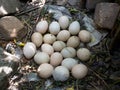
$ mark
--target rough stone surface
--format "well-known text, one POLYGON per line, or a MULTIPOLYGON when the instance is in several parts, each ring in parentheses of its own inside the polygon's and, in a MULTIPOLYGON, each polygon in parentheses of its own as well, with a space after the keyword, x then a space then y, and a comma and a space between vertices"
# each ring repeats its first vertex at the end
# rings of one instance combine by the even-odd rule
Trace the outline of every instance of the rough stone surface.
POLYGON ((68 3, 73 6, 77 8, 78 6, 81 10, 81 8, 84 8, 85 4, 85 0, 68 0, 68 3))
POLYGON ((117 17, 120 10, 120 6, 116 3, 101 3, 97 4, 95 11, 94 20, 96 24, 97 25, 99 25, 97 26, 101 28, 112 29, 115 23, 117 17))
POLYGON ((103 2, 107 2, 111 0, 86 0, 86 8, 89 9, 95 9, 96 5, 97 4, 103 2))
POLYGON ((20 6, 20 4, 19 0, 0 0, 0 15, 4 15, 12 13, 14 13, 19 10, 20 6))
POLYGON ((26 35, 27 31, 27 30, 24 29, 24 25, 22 24, 20 20, 13 16, 6 16, 0 19, 0 39, 9 40, 14 39, 12 38, 16 38, 20 39, 24 37, 26 35))
POLYGON ((56 0, 57 5, 65 5, 67 2, 67 0, 56 0))

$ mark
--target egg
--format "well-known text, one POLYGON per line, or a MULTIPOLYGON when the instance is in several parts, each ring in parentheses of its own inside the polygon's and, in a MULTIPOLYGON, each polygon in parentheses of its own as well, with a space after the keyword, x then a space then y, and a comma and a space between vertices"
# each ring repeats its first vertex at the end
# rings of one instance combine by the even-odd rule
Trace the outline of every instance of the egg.
POLYGON ((53 75, 54 80, 59 81, 66 81, 69 77, 70 76, 69 71, 66 67, 62 66, 57 66, 54 70, 52 75, 53 75))
POLYGON ((74 21, 70 24, 69 28, 69 32, 73 35, 77 35, 79 33, 80 29, 80 25, 78 21, 74 21))
POLYGON ((54 53, 54 49, 53 48, 50 44, 45 44, 45 43, 41 45, 41 50, 49 55, 53 54, 54 53))
POLYGON ((89 60, 91 55, 90 51, 86 48, 79 48, 77 51, 77 56, 81 61, 85 61, 89 60))
POLYGON ((80 41, 79 37, 75 36, 71 36, 68 40, 67 42, 67 46, 70 47, 76 48, 80 45, 80 41))
POLYGON ((33 33, 31 37, 31 41, 38 47, 42 44, 43 38, 42 39, 42 34, 38 33, 40 32, 36 32, 34 33, 33 33))
POLYGON ((51 34, 45 34, 43 38, 44 43, 53 44, 56 40, 56 39, 55 35, 51 34))
POLYGON ((62 29, 66 29, 69 25, 69 18, 66 16, 61 16, 58 21, 60 25, 60 26, 62 29))
POLYGON ((72 69, 72 67, 76 65, 77 63, 78 65, 78 61, 72 58, 66 58, 62 61, 61 65, 64 66, 70 70, 72 69))
POLYGON ((57 40, 63 41, 67 41, 68 40, 70 36, 70 32, 67 30, 63 30, 59 32, 57 36, 57 40))
POLYGON ((64 58, 72 58, 76 56, 76 50, 72 47, 66 47, 62 49, 61 53, 64 58))
POLYGON ((38 22, 36 26, 36 31, 37 31, 42 34, 46 33, 46 32, 48 28, 48 22, 45 20, 38 22))
POLYGON ((55 21, 51 22, 51 24, 49 26, 49 32, 54 35, 58 34, 60 30, 60 26, 58 22, 56 21, 55 21))
POLYGON ((55 41, 52 46, 53 46, 54 50, 56 51, 60 51, 67 46, 66 45, 63 41, 55 41))
POLYGON ((38 74, 41 78, 45 78, 45 79, 50 77, 52 74, 53 70, 53 66, 47 63, 43 63, 45 64, 42 64, 39 66, 37 70, 38 74))
POLYGON ((87 43, 91 41, 91 36, 90 32, 85 30, 81 30, 79 33, 79 37, 82 42, 87 43))
POLYGON ((34 58, 35 63, 39 64, 39 65, 43 63, 48 63, 50 59, 49 55, 47 53, 38 51, 35 55, 34 58))
POLYGON ((32 58, 35 54, 36 52, 36 48, 35 44, 31 42, 27 42, 23 48, 23 52, 24 56, 28 59, 32 58))
POLYGON ((61 63, 63 59, 63 58, 62 54, 58 52, 55 52, 51 55, 50 60, 50 64, 55 67, 61 64, 61 63))
POLYGON ((78 64, 74 66, 73 67, 71 71, 73 77, 77 79, 81 79, 85 77, 86 76, 88 72, 88 68, 83 64, 78 64))

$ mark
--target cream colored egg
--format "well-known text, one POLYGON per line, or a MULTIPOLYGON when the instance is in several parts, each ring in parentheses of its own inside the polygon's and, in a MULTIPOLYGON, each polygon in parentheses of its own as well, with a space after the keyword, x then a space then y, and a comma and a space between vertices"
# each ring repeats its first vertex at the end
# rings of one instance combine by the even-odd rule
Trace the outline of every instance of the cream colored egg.
POLYGON ((34 60, 37 64, 41 65, 40 64, 44 63, 48 63, 50 59, 49 55, 47 53, 38 51, 35 55, 34 58, 34 60))
POLYGON ((60 51, 67 46, 66 45, 63 41, 56 41, 53 43, 53 47, 55 51, 60 51))
POLYGON ((46 33, 46 32, 48 28, 48 22, 45 20, 38 22, 36 26, 36 31, 37 31, 42 34, 46 33))
POLYGON ((63 60, 61 64, 63 66, 64 66, 70 70, 72 69, 72 67, 76 65, 77 63, 78 65, 78 61, 72 58, 67 58, 63 60))
POLYGON ((45 78, 45 79, 50 77, 52 75, 53 71, 53 66, 47 63, 43 63, 45 64, 41 64, 38 68, 37 70, 38 74, 41 78, 45 78))
POLYGON ((78 21, 74 21, 70 24, 69 28, 69 32, 73 35, 77 35, 79 33, 80 29, 80 25, 78 21))
POLYGON ((35 44, 31 42, 27 42, 23 48, 23 52, 24 56, 28 59, 32 58, 35 54, 36 52, 36 48, 35 44))
POLYGON ((58 52, 55 52, 51 55, 50 60, 50 64, 54 66, 55 67, 61 64, 61 63, 63 59, 63 58, 62 54, 58 52))
POLYGON ((49 44, 42 44, 41 46, 41 50, 49 55, 53 54, 54 52, 54 51, 53 47, 49 44))
POLYGON ((54 69, 53 74, 53 76, 54 80, 59 81, 66 81, 69 77, 70 76, 69 71, 66 67, 62 66, 58 66, 54 69))
POLYGON ((70 32, 67 30, 63 30, 59 32, 57 36, 57 40, 63 41, 67 41, 68 40, 70 36, 70 32))
POLYGON ((82 42, 87 43, 91 41, 91 36, 90 32, 85 30, 81 30, 79 33, 79 37, 82 42))
POLYGON ((85 61, 89 60, 91 55, 90 51, 86 48, 80 48, 79 50, 78 48, 77 55, 77 56, 80 60, 85 61))
POLYGON ((75 36, 71 36, 68 40, 67 42, 67 46, 70 47, 76 48, 80 45, 80 41, 79 37, 75 36))
POLYGON ((45 34, 43 38, 44 43, 53 44, 56 40, 56 39, 55 35, 51 34, 45 34))
POLYGON ((31 41, 38 47, 42 44, 43 39, 42 34, 38 33, 40 32, 37 32, 33 33, 31 37, 31 41))
POLYGON ((77 79, 81 79, 85 77, 86 76, 88 72, 88 68, 83 64, 78 64, 73 67, 71 72, 73 77, 77 79))
POLYGON ((55 21, 51 22, 51 24, 49 26, 49 31, 50 33, 55 35, 59 33, 60 29, 60 25, 59 24, 57 21, 55 21))
POLYGON ((61 53, 64 58, 72 58, 76 56, 76 50, 72 47, 66 47, 62 49, 61 53))
POLYGON ((62 16, 58 19, 60 20, 58 21, 62 29, 66 29, 69 25, 69 18, 66 16, 62 16))

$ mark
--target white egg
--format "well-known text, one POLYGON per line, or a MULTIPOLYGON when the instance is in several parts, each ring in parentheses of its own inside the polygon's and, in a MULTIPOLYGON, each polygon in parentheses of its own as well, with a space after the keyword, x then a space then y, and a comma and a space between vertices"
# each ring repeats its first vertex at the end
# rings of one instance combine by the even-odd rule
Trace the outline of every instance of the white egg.
POLYGON ((41 46, 41 50, 49 55, 53 54, 54 52, 54 51, 53 47, 49 44, 42 44, 41 46))
POLYGON ((81 30, 79 33, 79 37, 82 42, 87 43, 91 41, 91 36, 90 32, 85 30, 81 30))
POLYGON ((69 25, 69 18, 66 16, 62 16, 58 19, 60 20, 58 21, 62 29, 66 29, 69 25))
POLYGON ((72 58, 76 56, 76 50, 72 47, 66 47, 62 49, 61 53, 64 58, 72 58))
POLYGON ((67 42, 67 46, 70 47, 76 48, 80 45, 80 41, 79 37, 75 36, 71 36, 68 40, 67 42))
POLYGON ((51 24, 49 26, 49 31, 50 33, 55 35, 59 33, 60 29, 60 25, 59 24, 57 21, 55 21, 51 22, 51 24))
POLYGON ((62 66, 59 66, 55 68, 53 72, 53 76, 54 80, 59 81, 66 81, 69 77, 70 76, 69 71, 66 67, 62 66))
POLYGON ((35 54, 36 52, 36 48, 35 44, 31 42, 27 42, 23 48, 23 52, 24 56, 28 59, 32 58, 35 54))
POLYGON ((47 53, 38 51, 35 55, 34 58, 34 60, 37 64, 41 65, 40 64, 44 63, 48 63, 50 59, 49 55, 47 53))
POLYGON ((71 23, 69 27, 69 32, 73 35, 77 35, 79 33, 80 29, 80 25, 78 21, 75 21, 71 23))
POLYGON ((45 78, 45 79, 50 77, 52 75, 53 71, 53 66, 47 63, 43 63, 45 64, 41 64, 38 68, 37 71, 40 77, 45 78))
POLYGON ((83 64, 78 64, 73 67, 71 72, 73 77, 77 79, 81 79, 85 77, 86 76, 88 72, 88 68, 83 64))
POLYGON ((79 48, 77 51, 77 56, 80 60, 85 61, 89 60, 91 55, 90 51, 86 48, 79 48))
POLYGON ((56 40, 56 39, 55 35, 51 34, 45 34, 43 38, 44 43, 53 44, 56 40))
POLYGON ((63 41, 56 41, 53 43, 53 47, 55 51, 60 51, 67 46, 66 45, 63 41))
POLYGON ((72 58, 67 58, 63 60, 61 64, 63 66, 64 66, 70 70, 72 69, 72 67, 76 65, 77 63, 78 65, 78 61, 72 58))
POLYGON ((38 33, 40 32, 36 32, 34 33, 33 33, 31 37, 31 41, 38 47, 42 44, 43 38, 42 39, 42 34, 38 33))
POLYGON ((45 20, 38 22, 36 26, 36 31, 40 32, 42 34, 46 33, 46 32, 48 28, 48 22, 45 20))
POLYGON ((54 66, 55 67, 61 64, 61 63, 63 59, 63 58, 62 54, 58 52, 55 52, 51 55, 50 60, 50 64, 54 66))
POLYGON ((57 36, 57 40, 63 41, 67 41, 68 40, 70 36, 70 32, 66 30, 63 30, 59 32, 57 36))

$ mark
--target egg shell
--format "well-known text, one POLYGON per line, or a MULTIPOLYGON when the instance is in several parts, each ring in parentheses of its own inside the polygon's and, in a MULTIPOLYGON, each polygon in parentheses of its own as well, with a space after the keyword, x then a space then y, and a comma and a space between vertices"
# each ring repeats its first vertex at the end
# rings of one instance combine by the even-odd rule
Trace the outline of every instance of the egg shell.
POLYGON ((70 76, 69 71, 66 67, 62 66, 57 66, 54 70, 52 75, 53 75, 54 80, 59 81, 66 81, 69 77, 70 76))
POLYGON ((76 50, 72 47, 66 47, 62 49, 61 53, 64 58, 72 58, 76 56, 76 50))
POLYGON ((46 32, 48 28, 48 22, 45 20, 38 22, 36 26, 36 31, 37 31, 42 34, 46 33, 46 32))
POLYGON ((56 40, 56 39, 55 35, 51 34, 45 34, 43 38, 44 43, 53 44, 56 40))
POLYGON ((66 29, 69 25, 69 18, 66 16, 61 16, 58 21, 60 25, 60 26, 62 29, 66 29))
POLYGON ((44 43, 44 44, 41 45, 41 50, 49 55, 53 54, 54 52, 54 51, 53 47, 49 44, 44 43))
POLYGON ((37 64, 41 65, 40 64, 44 63, 48 63, 50 59, 49 55, 47 53, 38 51, 35 55, 34 58, 34 60, 37 64))
POLYGON ((54 35, 58 34, 60 30, 60 26, 58 22, 56 21, 55 21, 51 22, 51 24, 49 26, 49 32, 54 35))
POLYGON ((64 66, 70 70, 72 69, 72 67, 76 65, 77 63, 78 65, 78 61, 72 58, 67 58, 63 60, 61 64, 63 66, 64 66))
POLYGON ((74 21, 70 24, 69 28, 69 32, 72 34, 70 35, 77 35, 79 33, 80 29, 80 23, 78 21, 74 21))
POLYGON ((80 45, 80 41, 79 37, 75 36, 71 36, 67 41, 67 46, 70 47, 76 48, 80 45))
POLYGON ((77 51, 77 56, 81 61, 85 61, 89 60, 91 55, 90 51, 86 48, 79 48, 77 51))
POLYGON ((38 68, 37 70, 38 74, 41 78, 45 78, 45 79, 50 77, 52 75, 53 71, 53 66, 47 63, 43 63, 45 64, 41 64, 38 68))
POLYGON ((23 52, 24 56, 28 59, 32 58, 35 54, 36 52, 36 48, 35 44, 31 42, 27 42, 23 48, 23 52))
POLYGON ((31 37, 31 41, 38 47, 42 44, 43 40, 42 34, 38 33, 40 32, 37 32, 33 33, 31 37))
POLYGON ((61 63, 63 59, 63 58, 62 54, 58 52, 55 52, 51 55, 50 60, 50 64, 54 66, 55 67, 61 64, 61 63))
POLYGON ((86 76, 88 72, 88 67, 87 69, 86 65, 82 64, 78 64, 74 66, 73 67, 71 71, 73 77, 77 79, 81 79, 85 77, 86 76))
POLYGON ((53 46, 54 50, 56 51, 60 51, 67 46, 66 45, 63 41, 55 41, 52 46, 53 46))
POLYGON ((91 36, 90 32, 85 30, 81 30, 79 33, 79 37, 82 42, 87 43, 91 41, 91 36))
POLYGON ((70 36, 70 32, 67 30, 63 30, 59 32, 57 36, 57 40, 63 41, 67 41, 68 40, 70 36))

